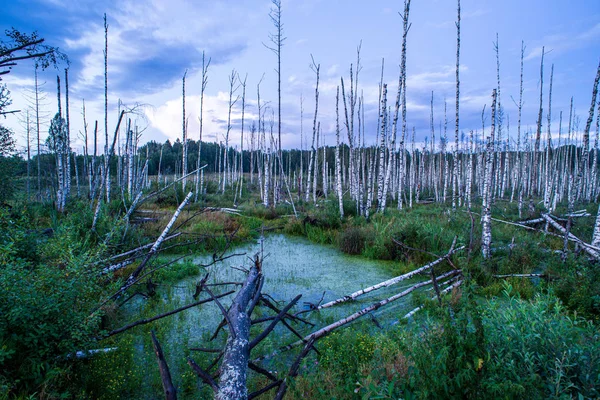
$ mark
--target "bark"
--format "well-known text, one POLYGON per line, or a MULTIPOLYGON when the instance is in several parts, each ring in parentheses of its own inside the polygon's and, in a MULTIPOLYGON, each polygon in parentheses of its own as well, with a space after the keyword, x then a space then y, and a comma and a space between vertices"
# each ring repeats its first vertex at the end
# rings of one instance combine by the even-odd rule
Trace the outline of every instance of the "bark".
POLYGON ((250 314, 252 310, 253 299, 259 289, 262 278, 261 264, 257 257, 255 264, 250 271, 246 281, 234 299, 232 305, 227 313, 232 333, 228 337, 220 370, 219 389, 215 397, 218 400, 232 399, 248 399, 248 393, 246 382, 250 348, 249 344, 250 322, 250 314))
MULTIPOLYGON (((419 288, 432 284, 432 280, 422 282, 418 283, 405 290, 402 292, 377 302, 363 309, 344 318, 322 328, 304 337, 303 339, 293 343, 283 348, 285 350, 292 348, 312 340, 316 341, 320 338, 328 334, 334 330, 355 320, 392 302, 406 296, 419 288)), ((461 272, 459 271, 451 271, 445 274, 441 275, 436 279, 444 279, 461 272)))
POLYGON ((104 15, 105 46, 104 51, 104 132, 105 134, 104 169, 106 177, 106 199, 108 203, 110 200, 110 166, 108 160, 109 147, 108 128, 108 98, 107 94, 108 82, 107 64, 108 56, 108 27, 106 13, 104 15))
POLYGON ((68 71, 68 67, 65 70, 65 105, 66 127, 64 144, 65 166, 64 164, 65 172, 65 184, 64 201, 69 198, 71 190, 71 159, 70 136, 70 124, 69 101, 68 71))
POLYGON ((532 174, 530 171, 530 179, 535 188, 534 193, 538 194, 537 187, 538 172, 539 156, 541 135, 542 125, 543 103, 543 65, 545 52, 543 46, 540 68, 540 95, 538 116, 536 134, 534 153, 534 158, 532 166, 533 168, 532 174))
MULTIPOLYGON (((492 175, 492 165, 493 149, 492 151, 493 142, 488 138, 485 167, 485 179, 483 195, 482 212, 482 254, 484 259, 489 259, 491 256, 491 244, 492 240, 491 231, 491 207, 492 175)), ((496 112, 496 89, 494 89, 492 93, 491 122, 491 136, 493 139, 494 136, 496 112)))
MULTIPOLYGON (((185 106, 185 81, 187 73, 187 69, 184 73, 182 80, 182 176, 187 175, 187 160, 188 156, 187 129, 187 124, 185 106)), ((184 179, 182 185, 183 190, 185 190, 187 179, 184 179)))
POLYGON ((597 69, 597 75, 596 75, 592 92, 592 97, 591 104, 582 141, 582 153, 579 162, 579 168, 577 178, 576 198, 580 198, 580 194, 582 190, 584 178, 585 178, 587 170, 589 166, 589 134, 593 120, 594 111, 596 103, 598 88, 600 80, 600 62, 597 69))
POLYGON ((191 198, 193 193, 190 191, 174 213, 171 219, 160 235, 154 243, 145 258, 136 269, 128 278, 126 282, 112 298, 116 298, 117 297, 131 286, 144 269, 149 261, 158 251, 162 243, 163 243, 178 217, 191 198))
POLYGON ((378 208, 380 212, 383 212, 382 201, 383 190, 385 175, 385 160, 386 150, 387 104, 387 84, 383 84, 382 90, 379 121, 381 125, 380 132, 379 161, 378 177, 377 194, 378 208))
POLYGON ((160 344, 157 339, 154 331, 151 331, 152 342, 155 354, 157 358, 162 383, 165 396, 166 400, 177 400, 176 389, 172 382, 171 376, 168 365, 166 361, 160 344))
MULTIPOLYGON (((211 60, 209 57, 208 62, 205 62, 205 55, 203 50, 202 59, 202 78, 201 89, 200 104, 199 127, 198 156, 197 163, 197 169, 195 181, 195 197, 194 202, 198 202, 198 194, 202 192, 203 183, 200 176, 203 172, 199 171, 200 166, 201 162, 201 155, 203 127, 203 108, 204 94, 206 87, 208 78, 207 73, 211 60)), ((161 148, 161 155, 162 153, 162 146, 161 148)))
POLYGON ((319 306, 316 309, 320 310, 326 308, 349 301, 351 301, 365 294, 381 288, 391 286, 403 281, 411 278, 430 269, 446 260, 455 253, 464 249, 466 246, 461 246, 457 248, 454 248, 454 242, 450 249, 446 255, 411 272, 390 279, 369 287, 329 302, 319 306))
MULTIPOLYGON (((461 285, 463 281, 462 280, 458 280, 445 289, 441 291, 440 290, 440 295, 446 294, 447 293, 451 291, 461 285)), ((404 315, 403 319, 408 319, 412 317, 415 314, 422 309, 422 305, 414 309, 405 315, 404 315)))
POLYGON ((594 226, 592 241, 591 240, 591 245, 596 247, 600 247, 600 208, 599 206, 598 212, 594 226))
POLYGON ((455 211, 458 200, 459 178, 458 163, 459 117, 459 113, 460 83, 459 76, 460 38, 460 22, 461 18, 460 5, 460 0, 458 0, 457 19, 456 25, 457 31, 457 40, 456 63, 456 101, 455 124, 455 143, 453 159, 454 164, 453 171, 454 169, 453 178, 453 192, 452 207, 455 211))
POLYGON ((338 85, 336 96, 336 138, 337 142, 336 151, 336 188, 338 200, 339 207, 340 219, 343 219, 344 215, 343 202, 343 197, 341 177, 340 146, 340 138, 339 115, 339 87, 338 85))
POLYGON ((402 93, 402 132, 399 145, 400 159, 399 167, 400 169, 400 175, 398 187, 398 202, 397 209, 403 209, 403 199, 404 193, 403 193, 405 178, 405 152, 406 124, 406 114, 407 110, 406 103, 406 64, 407 42, 407 37, 410 27, 408 22, 410 7, 410 0, 405 0, 404 5, 404 12, 402 16, 403 22, 403 34, 401 59, 402 93))
MULTIPOLYGON (((310 196, 311 179, 312 177, 315 160, 315 140, 317 133, 317 126, 318 104, 319 93, 318 89, 319 83, 319 78, 320 64, 317 65, 313 58, 311 67, 316 74, 315 99, 315 112, 313 122, 313 128, 312 143, 310 153, 310 157, 308 170, 307 185, 305 200, 308 201, 310 196)), ((343 87, 343 80, 342 85, 343 87)))
POLYGON ((598 260, 600 257, 600 251, 597 250, 593 244, 591 245, 584 242, 580 239, 568 231, 557 222, 552 219, 548 214, 542 214, 542 218, 543 218, 554 228, 565 235, 568 239, 580 244, 585 252, 593 258, 598 260))

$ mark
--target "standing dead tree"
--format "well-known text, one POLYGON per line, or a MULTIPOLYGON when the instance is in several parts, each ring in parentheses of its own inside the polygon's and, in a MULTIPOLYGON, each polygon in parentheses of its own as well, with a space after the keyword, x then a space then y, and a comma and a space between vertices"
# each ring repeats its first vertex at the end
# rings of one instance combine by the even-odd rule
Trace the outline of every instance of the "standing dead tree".
POLYGON ((456 102, 455 125, 455 144, 453 154, 453 188, 452 207, 455 211, 457 206, 459 191, 459 165, 458 156, 459 134, 459 116, 460 94, 460 82, 459 78, 460 56, 460 23, 461 17, 460 0, 458 0, 456 29, 457 27, 457 40, 456 63, 456 102))
POLYGON ((482 216, 481 220, 482 224, 482 254, 485 260, 491 258, 491 243, 492 239, 491 232, 491 209, 492 187, 492 182, 493 144, 493 140, 495 132, 496 104, 496 99, 497 93, 495 88, 492 93, 491 120, 491 136, 488 140, 485 157, 485 167, 484 184, 482 204, 482 216))
MULTIPOLYGON (((200 104, 199 127, 198 155, 196 169, 197 167, 197 171, 195 179, 195 195, 194 202, 198 202, 198 194, 202 192, 203 180, 203 171, 200 170, 202 141, 203 127, 203 113, 204 95, 207 84, 208 78, 208 69, 211 61, 210 57, 206 63, 205 60, 205 55, 203 51, 202 60, 202 80, 201 87, 200 104)), ((161 155, 162 153, 162 146, 161 148, 161 155)))
POLYGON ((287 38, 283 36, 283 23, 281 22, 282 10, 281 0, 271 0, 273 5, 270 11, 269 16, 276 31, 274 34, 269 34, 269 39, 274 47, 264 46, 275 54, 277 58, 277 68, 275 71, 278 76, 278 147, 279 156, 281 159, 281 79, 281 49, 284 42, 287 38))

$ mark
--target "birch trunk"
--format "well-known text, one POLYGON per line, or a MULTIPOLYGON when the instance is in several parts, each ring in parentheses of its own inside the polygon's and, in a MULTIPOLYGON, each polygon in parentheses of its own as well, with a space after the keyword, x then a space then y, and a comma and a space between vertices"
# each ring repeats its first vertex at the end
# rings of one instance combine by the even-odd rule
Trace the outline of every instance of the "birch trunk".
MULTIPOLYGON (((492 141, 488 137, 487 150, 486 148, 485 178, 482 209, 482 254, 484 259, 489 259, 491 256, 491 244, 492 240, 491 231, 491 210, 492 168, 493 146, 492 141)), ((496 112, 496 89, 494 89, 492 93, 491 122, 491 137, 494 137, 496 112)))

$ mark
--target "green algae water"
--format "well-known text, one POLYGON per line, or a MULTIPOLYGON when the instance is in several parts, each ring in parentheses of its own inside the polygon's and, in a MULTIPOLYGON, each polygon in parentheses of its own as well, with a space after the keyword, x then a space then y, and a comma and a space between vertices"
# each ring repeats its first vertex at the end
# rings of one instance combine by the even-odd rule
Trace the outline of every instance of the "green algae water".
MULTIPOLYGON (((169 311, 193 302, 197 282, 209 272, 209 283, 226 282, 243 282, 245 278, 244 268, 248 268, 254 255, 262 253, 265 282, 262 292, 277 302, 280 309, 300 293, 302 297, 291 312, 307 309, 309 303, 327 302, 399 275, 398 263, 376 261, 354 256, 348 256, 331 246, 317 245, 303 238, 271 234, 252 243, 233 249, 228 253, 236 255, 202 269, 197 276, 190 276, 170 284, 158 285, 155 296, 148 299, 138 296, 127 303, 117 317, 120 326, 169 311)), ((211 392, 195 375, 187 364, 187 357, 191 357, 205 368, 215 356, 189 350, 196 347, 219 349, 223 347, 227 332, 226 328, 211 342, 211 337, 223 317, 216 304, 208 303, 159 320, 154 323, 136 327, 123 334, 101 342, 107 347, 118 347, 117 351, 100 355, 89 361, 89 367, 94 370, 99 388, 90 395, 96 398, 124 397, 147 399, 162 397, 162 389, 156 360, 150 340, 150 330, 155 330, 168 362, 180 398, 212 397, 211 392)), ((293 327, 303 336, 403 290, 424 278, 420 277, 368 293, 351 302, 301 315, 315 325, 311 326, 300 323, 292 323, 293 327)), ((388 327, 413 308, 410 295, 380 309, 373 314, 376 325, 368 315, 341 329, 375 330, 388 327)), ((298 339, 280 324, 266 340, 253 350, 251 358, 270 353, 298 339)), ((287 365, 296 354, 297 349, 264 361, 263 365, 272 370, 287 371, 287 365)), ((189 256, 187 261, 200 265, 212 264, 212 255, 189 256)), ((238 285, 211 287, 215 295, 231 290, 238 290, 238 285)), ((256 307, 254 318, 275 314, 263 307, 256 307)), ((251 334, 256 336, 267 324, 253 326, 251 334)), ((228 307, 234 294, 220 299, 224 307, 228 307)), ((202 293, 199 298, 208 298, 207 293, 202 293)), ((167 267, 177 269, 177 265, 167 267)))

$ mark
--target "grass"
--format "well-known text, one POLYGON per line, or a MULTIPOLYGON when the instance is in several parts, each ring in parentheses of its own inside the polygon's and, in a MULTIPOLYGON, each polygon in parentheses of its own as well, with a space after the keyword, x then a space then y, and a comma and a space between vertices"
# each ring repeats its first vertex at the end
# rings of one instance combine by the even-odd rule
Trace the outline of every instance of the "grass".
MULTIPOLYGON (((302 236, 317 244, 336 246, 342 251, 375 260, 390 260, 381 267, 393 269, 392 274, 403 274, 447 253, 455 236, 458 244, 472 248, 452 256, 453 265, 463 270, 469 284, 468 293, 457 291, 447 298, 442 309, 427 302, 426 312, 408 324, 374 335, 358 324, 330 335, 318 344, 321 356, 309 356, 301 369, 301 375, 292 382, 289 398, 380 398, 519 397, 526 395, 535 398, 597 395, 598 355, 598 328, 591 321, 598 321, 600 314, 600 271, 582 255, 570 255, 564 263, 554 251, 563 249, 562 239, 496 222, 492 224, 494 258, 483 261, 479 248, 481 232, 477 206, 472 216, 461 210, 453 212, 445 205, 421 204, 402 210, 391 208, 368 219, 356 216, 353 203, 344 200, 346 218, 340 221, 335 198, 326 199, 317 206, 301 201, 295 205, 301 216, 294 219, 291 205, 283 204, 265 209, 258 197, 246 194, 237 206, 241 216, 217 211, 200 212, 202 207, 232 207, 234 196, 216 194, 214 187, 201 203, 188 206, 178 219, 178 224, 199 213, 183 228, 187 233, 175 241, 183 245, 161 254, 151 265, 160 265, 176 256, 191 253, 213 254, 260 237, 261 231, 279 230, 289 235, 302 236), (516 278, 498 281, 492 274, 545 273, 555 278, 551 281, 516 278), (201 238, 200 242, 183 244, 192 238, 201 238), (527 363, 533 363, 535 369, 527 369, 527 363)), ((50 205, 16 203, 27 225, 53 229, 53 236, 45 236, 38 231, 20 231, 11 248, 16 257, 54 270, 89 263, 154 240, 161 232, 184 195, 180 188, 170 189, 142 207, 154 211, 158 221, 128 226, 114 219, 124 210, 119 200, 103 206, 96 232, 89 231, 93 214, 87 202, 73 202, 65 214, 57 214, 50 205)), ((132 330, 101 345, 116 346, 119 350, 82 361, 56 378, 71 396, 93 398, 136 397, 140 392, 161 393, 158 369, 144 370, 133 362, 141 357, 146 365, 156 364, 149 340, 150 329, 155 329, 168 352, 172 345, 167 338, 174 326, 180 326, 183 343, 192 340, 181 316, 132 330)), ((177 375, 182 399, 210 395, 181 359, 168 360, 177 375)), ((186 277, 202 274, 202 269, 186 258, 153 274, 152 282, 168 286, 186 277)), ((493 206, 493 217, 505 220, 518 220, 517 204, 498 201, 493 206)), ((572 232, 587 242, 591 239, 592 217, 576 220, 572 232)), ((170 298, 156 309, 157 298, 151 299, 153 313, 174 308, 178 302, 170 298)), ((118 312, 106 316, 105 323, 122 325, 122 315, 118 312)), ((589 213, 596 216, 596 205, 586 206, 589 213)), ((124 276, 135 268, 134 264, 117 275, 124 276)), ((250 387, 259 387, 260 379, 251 379, 250 387)), ((140 317, 148 317, 150 308, 141 310, 140 317)), ((451 268, 446 264, 435 270, 439 273, 451 268)), ((555 214, 566 212, 560 207, 555 214)), ((276 342, 265 344, 276 348, 276 342)))

